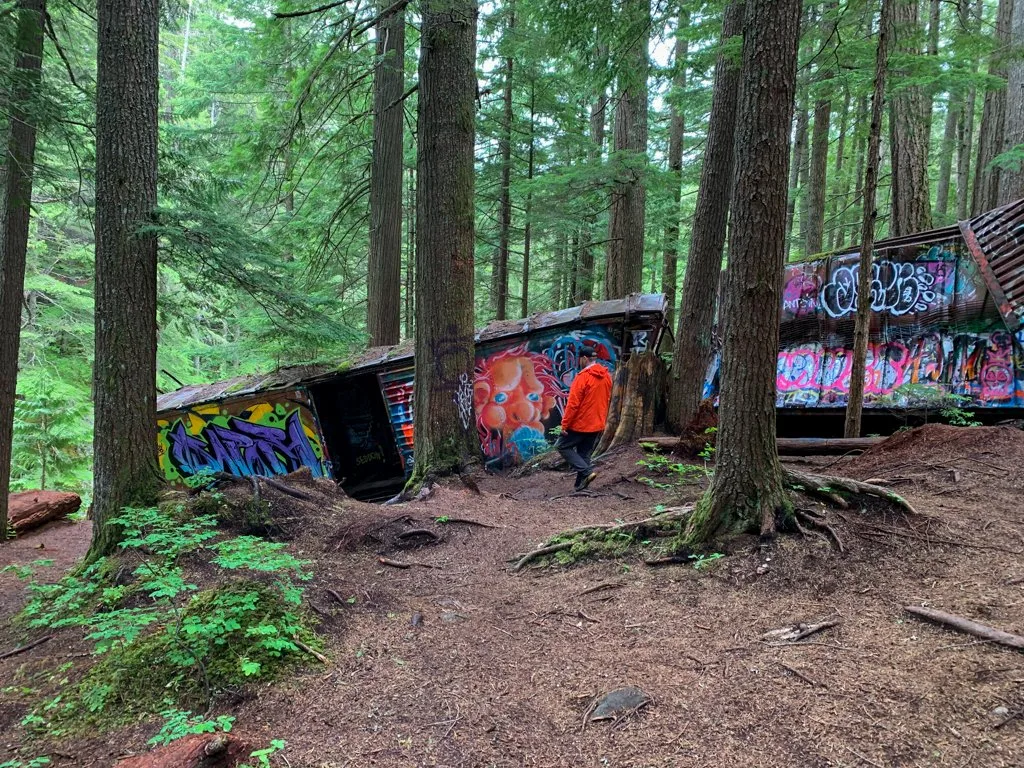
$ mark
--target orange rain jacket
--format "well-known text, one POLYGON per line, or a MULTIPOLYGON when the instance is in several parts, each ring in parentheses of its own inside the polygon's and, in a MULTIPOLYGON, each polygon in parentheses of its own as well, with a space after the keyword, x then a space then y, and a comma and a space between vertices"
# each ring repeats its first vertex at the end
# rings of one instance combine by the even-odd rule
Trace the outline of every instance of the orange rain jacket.
POLYGON ((612 379, 606 367, 598 363, 593 363, 578 373, 571 386, 568 399, 561 422, 562 430, 588 433, 604 431, 612 390, 612 379))

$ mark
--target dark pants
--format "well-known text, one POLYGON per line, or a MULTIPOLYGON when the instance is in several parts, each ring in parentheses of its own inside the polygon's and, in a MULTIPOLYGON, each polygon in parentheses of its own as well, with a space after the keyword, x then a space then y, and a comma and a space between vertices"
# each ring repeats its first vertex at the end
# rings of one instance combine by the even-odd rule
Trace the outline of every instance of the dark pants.
POLYGON ((555 446, 562 456, 577 473, 577 483, 592 472, 591 456, 601 436, 602 432, 578 432, 567 430, 560 435, 555 446))

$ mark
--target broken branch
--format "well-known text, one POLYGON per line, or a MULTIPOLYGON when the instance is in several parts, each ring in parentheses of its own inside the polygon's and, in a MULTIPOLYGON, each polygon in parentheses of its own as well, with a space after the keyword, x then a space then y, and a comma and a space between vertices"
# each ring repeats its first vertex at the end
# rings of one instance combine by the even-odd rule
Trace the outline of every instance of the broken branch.
POLYGON ((51 634, 38 639, 26 645, 15 648, 0 655, 0 660, 6 659, 18 655, 38 646, 52 639, 54 635, 51 634))
POLYGON ((914 606, 906 606, 904 610, 911 614, 937 623, 944 624, 965 633, 969 634, 1018 650, 1024 651, 1024 637, 1003 631, 956 615, 933 609, 914 606))

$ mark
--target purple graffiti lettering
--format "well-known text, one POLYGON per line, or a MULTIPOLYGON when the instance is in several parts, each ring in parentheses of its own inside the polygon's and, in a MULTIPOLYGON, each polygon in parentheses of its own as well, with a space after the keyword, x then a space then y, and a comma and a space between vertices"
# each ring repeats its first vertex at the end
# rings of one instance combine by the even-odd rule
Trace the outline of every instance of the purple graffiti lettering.
POLYGON ((206 472, 223 472, 238 476, 267 476, 292 472, 304 466, 309 467, 314 476, 322 477, 324 473, 321 463, 304 430, 298 408, 287 417, 284 428, 256 424, 231 416, 227 417, 225 425, 208 423, 199 435, 192 435, 179 419, 168 433, 171 461, 182 476, 187 477, 206 472))

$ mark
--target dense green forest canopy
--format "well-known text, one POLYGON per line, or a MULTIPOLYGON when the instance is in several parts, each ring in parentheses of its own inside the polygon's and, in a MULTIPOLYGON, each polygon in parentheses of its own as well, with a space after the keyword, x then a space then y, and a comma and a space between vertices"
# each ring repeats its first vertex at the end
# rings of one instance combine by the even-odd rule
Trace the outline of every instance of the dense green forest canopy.
MULTIPOLYGON (((376 5, 358 0, 324 5, 284 0, 168 0, 162 6, 160 81, 158 384, 161 390, 309 361, 337 361, 366 344, 367 266, 376 5)), ((682 281, 706 137, 716 58, 739 55, 740 39, 720 40, 724 2, 654 2, 646 31, 622 19, 613 0, 552 3, 539 0, 504 0, 482 4, 478 21, 476 163, 476 321, 495 317, 495 267, 503 236, 507 241, 508 315, 562 307, 599 294, 608 237, 609 194, 619 175, 638 171, 646 192, 642 286, 654 292, 665 287, 664 254, 669 246, 678 251, 677 280, 682 281), (646 152, 613 152, 610 145, 617 83, 629 61, 621 53, 646 32, 651 65, 647 78, 649 135, 646 152), (670 131, 681 124, 682 164, 679 174, 669 171, 670 131), (587 286, 579 266, 590 257, 597 279, 587 286), (506 174, 510 215, 500 213, 506 174), (608 139, 595 143, 595 124, 608 139)), ((91 0, 51 0, 46 21, 42 83, 31 106, 39 131, 23 314, 12 488, 60 487, 88 494, 90 479, 96 16, 91 0)), ((787 240, 791 258, 850 245, 857 239, 880 3, 867 0, 805 2, 797 81, 787 240), (826 169, 824 175, 812 173, 812 156, 826 169)), ((926 101, 928 204, 933 226, 946 225, 990 205, 978 191, 987 96, 1002 93, 1012 50, 996 36, 996 0, 941 2, 912 2, 918 22, 890 58, 889 99, 911 90, 926 101)), ((412 335, 416 162, 418 16, 415 2, 405 11, 402 320, 403 337, 412 335)), ((0 2, 0 90, 11 89, 15 2, 0 2)), ((890 230, 892 176, 888 150, 883 146, 879 191, 879 238, 890 230)), ((996 162, 1020 162, 1012 145, 996 162)))

